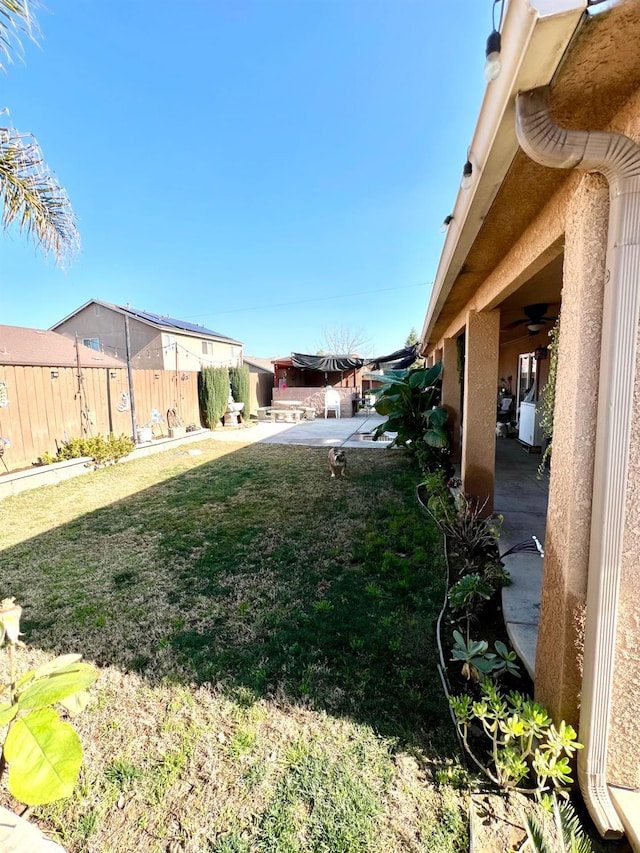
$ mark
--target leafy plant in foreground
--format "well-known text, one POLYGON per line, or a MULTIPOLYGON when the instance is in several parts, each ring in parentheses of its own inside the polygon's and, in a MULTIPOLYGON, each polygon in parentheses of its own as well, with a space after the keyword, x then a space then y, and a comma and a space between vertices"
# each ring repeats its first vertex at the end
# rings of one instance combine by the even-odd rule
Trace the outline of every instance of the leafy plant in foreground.
POLYGON ((19 640, 21 608, 11 597, 0 601, 0 645, 6 644, 9 661, 9 683, 0 686, 0 729, 8 726, 0 757, 0 779, 8 766, 8 789, 15 798, 29 805, 45 804, 71 795, 78 776, 82 759, 82 748, 78 735, 69 723, 61 720, 53 705, 60 704, 71 715, 76 716, 84 708, 88 700, 87 688, 95 681, 97 674, 93 666, 80 662, 81 655, 75 654, 63 655, 17 678, 16 670, 16 649, 25 645, 19 640))
POLYGON ((475 701, 468 693, 449 699, 465 749, 474 762, 491 781, 503 788, 528 793, 534 793, 539 797, 551 790, 563 791, 572 781, 570 763, 571 756, 583 746, 577 742, 575 730, 563 721, 556 728, 544 707, 521 693, 511 692, 505 698, 489 678, 481 681, 481 698, 475 701), (479 723, 491 746, 484 761, 477 757, 468 741, 470 727, 479 723))
POLYGON ((405 447, 416 456, 423 470, 433 470, 448 465, 450 438, 447 412, 439 406, 440 400, 439 382, 443 365, 439 363, 430 368, 410 370, 390 370, 380 378, 383 387, 376 389, 375 411, 388 418, 374 432, 374 440, 386 433, 397 433, 390 446, 405 447))
POLYGON ((484 640, 465 639, 459 631, 455 630, 453 634, 454 642, 452 649, 452 660, 459 661, 463 664, 461 674, 467 679, 479 681, 481 677, 490 675, 495 677, 508 673, 520 678, 520 674, 516 652, 508 650, 507 646, 501 641, 496 641, 494 645, 495 652, 489 652, 489 643, 484 640))

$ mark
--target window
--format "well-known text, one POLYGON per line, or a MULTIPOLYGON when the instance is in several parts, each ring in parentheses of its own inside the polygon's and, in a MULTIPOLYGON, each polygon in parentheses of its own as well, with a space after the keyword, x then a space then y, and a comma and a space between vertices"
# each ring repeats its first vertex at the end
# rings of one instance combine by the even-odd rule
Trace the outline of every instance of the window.
POLYGON ((99 338, 83 338, 82 343, 83 345, 97 351, 100 351, 100 347, 99 338))
POLYGON ((208 341, 202 340, 201 345, 202 343, 202 355, 213 355, 214 350, 212 341, 208 341))
POLYGON ((175 335, 171 334, 163 333, 162 338, 162 344, 165 352, 176 349, 176 339, 175 335))

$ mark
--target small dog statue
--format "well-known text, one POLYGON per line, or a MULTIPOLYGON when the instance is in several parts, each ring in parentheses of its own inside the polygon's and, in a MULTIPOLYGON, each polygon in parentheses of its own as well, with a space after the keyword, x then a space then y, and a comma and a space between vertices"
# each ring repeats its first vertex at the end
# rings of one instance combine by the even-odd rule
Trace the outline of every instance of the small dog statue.
POLYGON ((339 476, 344 476, 346 469, 346 454, 344 450, 336 448, 331 448, 328 455, 328 460, 332 478, 339 476))

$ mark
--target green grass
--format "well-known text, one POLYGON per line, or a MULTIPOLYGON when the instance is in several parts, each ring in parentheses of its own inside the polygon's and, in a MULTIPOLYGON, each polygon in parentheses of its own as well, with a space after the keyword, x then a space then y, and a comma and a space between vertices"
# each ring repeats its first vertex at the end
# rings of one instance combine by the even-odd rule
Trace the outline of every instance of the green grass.
POLYGON ((268 445, 239 446, 203 443, 201 457, 169 453, 105 469, 61 486, 29 493, 4 501, 0 559, 1 595, 15 595, 24 607, 23 628, 33 662, 61 652, 80 651, 102 667, 90 707, 75 723, 86 747, 85 782, 72 800, 36 810, 40 822, 59 836, 70 852, 164 851, 172 840, 188 851, 457 851, 466 848, 463 796, 449 780, 456 767, 454 737, 436 669, 433 624, 444 595, 441 537, 414 500, 416 473, 401 452, 349 450, 349 477, 335 481, 329 477, 325 449, 268 445))

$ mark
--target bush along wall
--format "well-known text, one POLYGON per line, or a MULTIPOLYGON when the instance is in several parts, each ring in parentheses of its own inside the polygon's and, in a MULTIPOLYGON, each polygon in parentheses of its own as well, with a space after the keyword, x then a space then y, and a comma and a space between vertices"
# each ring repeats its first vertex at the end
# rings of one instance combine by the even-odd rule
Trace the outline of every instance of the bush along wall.
POLYGON ((126 435, 116 436, 112 432, 107 436, 98 435, 94 437, 70 438, 59 447, 55 456, 48 453, 43 454, 39 463, 44 464, 84 457, 91 457, 94 461, 96 467, 116 462, 131 453, 135 446, 133 440, 126 435))
POLYGON ((212 429, 216 428, 220 422, 227 408, 229 392, 229 372, 227 368, 203 367, 198 376, 198 390, 202 421, 207 428, 212 429))
POLYGON ((244 415, 248 416, 250 408, 250 388, 249 369, 248 365, 244 365, 229 369, 229 377, 232 394, 235 402, 240 402, 244 403, 244 415))

